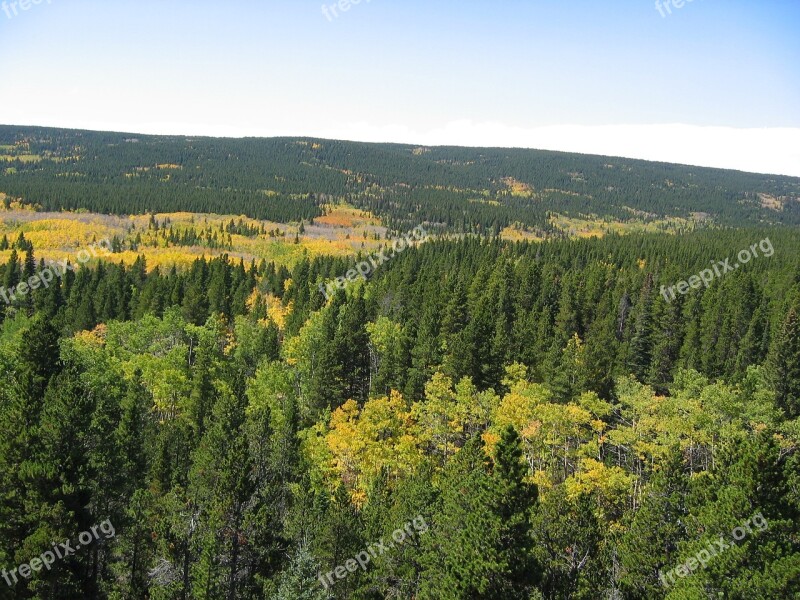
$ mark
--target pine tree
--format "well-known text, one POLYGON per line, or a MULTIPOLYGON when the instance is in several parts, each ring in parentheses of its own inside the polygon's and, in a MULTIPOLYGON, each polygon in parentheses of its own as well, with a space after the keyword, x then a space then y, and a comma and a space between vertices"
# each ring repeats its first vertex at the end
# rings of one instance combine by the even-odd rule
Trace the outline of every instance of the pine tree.
POLYGON ((323 585, 319 580, 319 564, 305 545, 301 545, 295 551, 289 563, 278 579, 277 589, 275 593, 270 596, 270 600, 325 600, 332 597, 327 588, 330 584, 323 585))
POLYGON ((199 558, 193 568, 192 582, 193 596, 202 599, 221 598, 235 600, 248 575, 249 551, 246 545, 245 518, 248 503, 252 497, 254 489, 251 474, 253 466, 245 428, 247 399, 238 381, 220 381, 218 397, 214 406, 212 420, 193 458, 189 491, 199 510, 199 523, 195 547, 199 558))
POLYGON ((128 383, 127 392, 121 404, 121 416, 119 425, 115 431, 117 443, 120 449, 123 462, 120 466, 130 493, 139 488, 144 487, 146 475, 148 471, 148 452, 152 452, 150 436, 154 435, 150 425, 148 398, 141 382, 142 374, 138 368, 134 373, 132 381, 128 383))
POLYGON ((645 380, 652 360, 653 342, 653 308, 654 300, 652 290, 652 278, 649 277, 641 291, 640 298, 635 308, 634 325, 627 362, 628 370, 641 381, 645 380))
POLYGON ((800 416, 800 296, 790 309, 782 323, 773 345, 771 356, 771 365, 772 379, 776 394, 776 401, 790 419, 800 416))
POLYGON ((654 302, 654 321, 656 325, 653 335, 653 342, 652 361, 645 381, 658 392, 664 395, 672 381, 672 373, 676 363, 682 342, 680 325, 682 306, 682 296, 671 303, 664 302, 661 296, 657 296, 654 302))
POLYGON ((423 540, 426 551, 422 561, 424 567, 419 597, 423 599, 439 598, 453 600, 505 598, 528 600, 538 578, 538 571, 531 551, 532 543, 530 538, 531 512, 537 496, 536 488, 525 481, 526 468, 521 462, 520 440, 515 431, 505 430, 497 450, 497 461, 490 475, 491 461, 487 460, 479 437, 472 438, 445 467, 441 487, 441 503, 432 515, 433 529, 423 540))
POLYGON ((545 598, 601 598, 608 587, 601 574, 610 566, 604 563, 602 545, 604 537, 602 527, 594 513, 592 500, 585 494, 573 499, 568 497, 564 486, 556 486, 544 498, 534 517, 532 529, 535 555, 543 571, 541 590, 545 598))
POLYGON ((658 597, 664 591, 661 575, 679 563, 677 552, 679 542, 686 539, 685 521, 689 511, 686 497, 689 492, 689 482, 683 471, 683 459, 677 448, 670 456, 663 468, 644 489, 640 509, 632 516, 632 522, 622 536, 618 550, 623 574, 620 587, 626 596, 641 598, 658 597))
POLYGON ((422 540, 425 552, 421 560, 423 567, 419 596, 420 600, 461 600, 489 598, 489 577, 502 568, 493 549, 499 541, 499 527, 488 509, 490 502, 490 479, 486 470, 486 459, 482 446, 477 438, 472 438, 445 467, 441 483, 441 499, 433 514, 433 530, 422 540))
POLYGON ((523 461, 522 441, 515 429, 510 426, 503 431, 496 449, 492 479, 492 489, 494 510, 501 524, 499 555, 500 562, 505 565, 507 570, 495 589, 496 597, 527 599, 533 588, 540 578, 540 572, 533 555, 533 539, 531 535, 531 522, 532 510, 538 499, 538 488, 527 481, 528 467, 523 461))
POLYGON ((15 247, 11 252, 8 263, 6 264, 3 282, 4 291, 10 301, 11 301, 13 294, 12 290, 21 282, 22 272, 19 263, 19 258, 15 247))

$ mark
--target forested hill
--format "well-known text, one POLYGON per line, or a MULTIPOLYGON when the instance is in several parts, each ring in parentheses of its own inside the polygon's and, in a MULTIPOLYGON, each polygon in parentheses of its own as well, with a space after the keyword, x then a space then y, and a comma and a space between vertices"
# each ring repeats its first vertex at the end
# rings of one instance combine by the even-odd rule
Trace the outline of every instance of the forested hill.
POLYGON ((238 139, 105 133, 32 127, 0 126, 0 192, 47 210, 79 209, 118 214, 185 211, 234 213, 283 222, 314 218, 332 201, 346 201, 381 216, 390 228, 401 230, 424 222, 450 231, 492 233, 515 224, 538 234, 554 233, 553 215, 609 222, 674 222, 677 228, 693 228, 698 222, 728 225, 757 224, 800 224, 800 179, 605 157, 520 149, 479 149, 360 143, 300 138, 238 139))
MULTIPOLYGON (((369 281, 355 283, 326 300, 318 285, 352 268, 354 260, 327 256, 300 259, 290 270, 271 263, 247 264, 226 256, 197 260, 189 270, 148 269, 144 257, 129 266, 117 260, 71 271, 0 306, 0 537, 0 599, 26 600, 596 600, 798 599, 800 590, 800 236, 786 227, 515 243, 469 236, 412 246, 381 267, 369 281), (671 300, 666 287, 748 247, 759 257, 671 300), (59 539, 83 544, 45 569, 30 569, 59 539), (87 545, 82 535, 99 527, 106 536, 87 545)), ((15 289, 37 266, 36 248, 26 245, 25 258, 0 267, 0 282, 15 289)))

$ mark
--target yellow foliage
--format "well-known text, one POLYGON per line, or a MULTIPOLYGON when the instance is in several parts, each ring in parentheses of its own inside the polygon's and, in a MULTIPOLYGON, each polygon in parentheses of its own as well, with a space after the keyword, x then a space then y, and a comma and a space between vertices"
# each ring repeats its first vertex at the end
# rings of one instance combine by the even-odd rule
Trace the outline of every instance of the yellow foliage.
POLYGON ((493 425, 499 430, 511 425, 521 432, 536 419, 536 407, 549 401, 551 397, 549 390, 542 385, 529 383, 522 381, 511 387, 511 391, 503 398, 492 419, 493 425))
POLYGON ((503 183, 508 187, 512 196, 529 198, 535 195, 531 186, 523 182, 517 180, 512 177, 507 177, 503 179, 503 183))
POLYGON ((632 493, 632 489, 635 477, 618 466, 609 467, 599 461, 589 458, 585 458, 580 460, 580 466, 577 473, 565 481, 565 487, 568 496, 572 501, 580 495, 585 494, 595 497, 597 503, 598 517, 604 520, 616 520, 622 516, 626 504, 632 493))
POLYGON ((499 442, 501 438, 498 434, 491 430, 486 430, 481 436, 488 454, 494 454, 494 449, 499 442))
MULTIPOLYGON (((411 433, 413 423, 400 393, 393 390, 389 396, 368 400, 361 410, 355 401, 349 400, 332 414, 324 438, 325 449, 315 448, 312 442, 308 444, 308 452, 314 451, 317 458, 327 462, 320 466, 323 472, 333 473, 351 490, 354 503, 363 502, 366 498, 366 492, 372 480, 385 469, 394 477, 406 476, 414 472, 422 458, 416 439, 411 433)), ((337 482, 328 479, 328 489, 333 492, 337 482)), ((323 432, 317 430, 318 436, 323 432)))
POLYGON ((536 470, 531 477, 531 482, 538 486, 540 492, 545 493, 554 487, 555 483, 545 470, 536 470))
MULTIPOLYGON (((331 207, 331 220, 339 226, 326 226, 324 217, 315 231, 299 236, 299 243, 294 244, 295 227, 240 216, 181 212, 152 214, 159 224, 169 220, 169 226, 177 235, 190 231, 216 233, 222 243, 231 246, 212 249, 203 245, 189 246, 171 246, 162 234, 165 229, 153 230, 149 227, 150 215, 133 215, 125 217, 93 214, 86 211, 63 212, 59 214, 34 212, 35 207, 23 205, 14 200, 6 211, 0 195, 0 212, 11 215, 4 227, 0 226, 0 233, 15 237, 21 231, 33 242, 37 259, 59 260, 99 239, 117 237, 126 250, 105 259, 130 265, 141 255, 145 256, 149 271, 159 267, 162 271, 174 266, 185 270, 199 257, 211 258, 226 254, 248 261, 264 259, 289 268, 304 257, 327 256, 351 256, 360 250, 369 251, 376 249, 381 242, 372 238, 370 231, 380 231, 380 221, 368 214, 351 207, 331 207), (221 232, 232 220, 239 221, 260 231, 283 231, 287 236, 271 237, 265 233, 251 237, 221 232), (129 251, 130 243, 139 238, 137 251, 129 251)), ((131 175, 136 176, 152 167, 139 167, 131 175)), ((172 169, 178 165, 162 164, 159 169, 172 169)))
POLYGON ((107 330, 107 326, 104 324, 100 324, 90 331, 83 331, 77 332, 74 336, 75 342, 89 346, 100 347, 105 344, 107 330))
POLYGON ((292 303, 285 307, 278 297, 267 293, 266 298, 268 309, 268 316, 282 331, 285 327, 286 317, 291 313, 292 307, 292 303))
POLYGON ((518 241, 544 241, 545 238, 539 236, 534 233, 526 231, 515 225, 504 227, 500 234, 502 239, 513 242, 518 241))
POLYGON ((0 161, 5 161, 10 162, 18 160, 23 163, 36 163, 41 162, 42 159, 40 155, 24 154, 18 155, 0 155, 0 161))

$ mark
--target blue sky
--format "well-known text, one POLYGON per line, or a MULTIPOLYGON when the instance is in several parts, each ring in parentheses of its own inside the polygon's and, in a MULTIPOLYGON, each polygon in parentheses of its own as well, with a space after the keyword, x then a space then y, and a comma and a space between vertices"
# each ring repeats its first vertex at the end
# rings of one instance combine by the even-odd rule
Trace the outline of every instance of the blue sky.
POLYGON ((436 144, 527 146, 611 154, 800 175, 800 1, 693 0, 662 17, 653 0, 584 1, 580 0, 365 0, 327 19, 321 7, 335 5, 334 0, 172 1, 44 0, 23 10, 0 0, 0 123, 46 125, 141 132, 222 135, 314 135, 339 138, 436 144))

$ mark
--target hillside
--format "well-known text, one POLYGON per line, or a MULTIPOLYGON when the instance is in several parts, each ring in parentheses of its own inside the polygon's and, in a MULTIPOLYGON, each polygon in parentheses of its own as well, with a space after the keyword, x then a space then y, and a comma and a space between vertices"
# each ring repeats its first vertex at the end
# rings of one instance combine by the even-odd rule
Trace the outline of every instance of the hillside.
MULTIPOLYGON (((352 257, 305 256, 290 268, 265 261, 248 265, 224 256, 193 261, 190 269, 147 269, 150 257, 126 265, 120 252, 94 266, 46 278, 35 229, 14 245, 9 262, 1 260, 0 347, 0 463, 0 557, 14 598, 79 600, 85 598, 334 600, 516 600, 611 597, 668 600, 692 598, 796 598, 800 592, 800 498, 800 236, 786 228, 749 228, 670 235, 649 234, 515 243, 464 236, 456 240, 437 239, 410 248, 382 264, 368 281, 357 281, 326 299, 325 285, 354 269, 352 257), (710 258, 744 265, 672 299, 663 290, 708 269, 710 258), (87 546, 37 574, 28 569, 54 542, 76 540, 87 546), (706 568, 697 569, 701 549, 717 541, 728 545, 706 568), (87 543, 83 533, 100 527, 104 535, 87 543), (365 568, 344 570, 352 557, 360 557, 365 568), (365 549, 387 543, 368 563, 365 549), (48 285, 19 288, 40 276, 48 285)), ((139 216, 143 247, 163 234, 139 216)))
POLYGON ((0 125, 0 192, 47 211, 82 209, 116 215, 181 212, 236 214, 284 223, 322 216, 326 204, 345 201, 382 219, 388 228, 400 231, 425 223, 438 229, 458 232, 497 233, 509 227, 533 236, 615 230, 621 226, 684 232, 705 225, 800 224, 800 179, 605 157, 520 149, 481 149, 361 143, 301 138, 240 139, 142 135, 0 125))
POLYGON ((315 140, 221 140, 4 128, 0 172, 0 463, 0 555, 14 598, 141 598, 369 600, 392 598, 429 600, 605 598, 702 598, 697 589, 725 598, 790 598, 800 593, 800 500, 800 244, 796 179, 523 150, 426 149, 315 140), (35 574, 31 571, 55 539, 79 540, 100 527, 95 545, 35 574), (686 578, 701 547, 728 536, 732 548, 686 578), (390 538, 387 548, 367 562, 365 547, 390 538))

